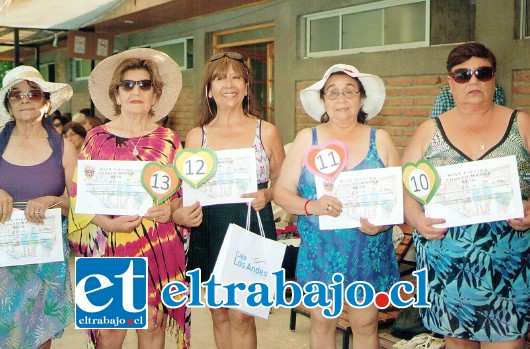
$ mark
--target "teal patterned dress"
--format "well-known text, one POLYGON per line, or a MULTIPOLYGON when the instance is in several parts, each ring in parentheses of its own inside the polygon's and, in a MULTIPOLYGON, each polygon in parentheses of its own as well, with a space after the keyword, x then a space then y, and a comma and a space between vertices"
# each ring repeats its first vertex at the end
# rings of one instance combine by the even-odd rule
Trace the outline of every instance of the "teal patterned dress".
MULTIPOLYGON (((528 330, 530 315, 530 233, 513 230, 505 221, 491 222, 450 228, 442 240, 426 240, 415 230, 414 239, 417 257, 417 268, 428 268, 428 299, 432 304, 431 308, 420 309, 425 326, 431 331, 448 336, 478 341, 507 341, 523 337, 528 330)), ((516 155, 523 199, 528 199, 530 192, 530 155, 517 129, 517 111, 514 111, 502 140, 483 155, 480 159, 489 159, 512 155, 516 155)), ((460 151, 447 139, 440 121, 435 117, 436 130, 432 140, 423 158, 438 166, 467 162, 472 160, 460 151)))
MULTIPOLYGON (((319 230, 318 216, 299 215, 298 220, 298 227, 301 238, 296 270, 296 278, 299 284, 303 285, 312 281, 319 281, 328 285, 332 283, 332 277, 336 272, 344 275, 344 286, 357 281, 364 281, 370 283, 377 292, 389 290, 392 285, 399 280, 398 266, 392 241, 392 228, 374 236, 364 234, 358 229, 319 230)), ((371 128, 369 150, 366 158, 352 170, 358 170, 385 167, 376 150, 375 128, 371 128)), ((317 199, 314 177, 304 165, 299 181, 298 189, 302 197, 313 200, 317 199)), ((312 145, 318 145, 317 131, 314 127, 312 145)))

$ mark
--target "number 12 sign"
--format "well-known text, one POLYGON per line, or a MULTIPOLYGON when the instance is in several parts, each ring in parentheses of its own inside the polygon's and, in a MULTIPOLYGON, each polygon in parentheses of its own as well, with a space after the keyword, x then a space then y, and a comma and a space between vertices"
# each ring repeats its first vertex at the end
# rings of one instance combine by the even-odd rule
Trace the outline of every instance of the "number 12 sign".
POLYGON ((214 175, 217 170, 217 156, 215 152, 208 148, 203 148, 196 150, 187 148, 183 148, 177 155, 174 162, 177 174, 183 181, 196 189, 206 182, 214 175))

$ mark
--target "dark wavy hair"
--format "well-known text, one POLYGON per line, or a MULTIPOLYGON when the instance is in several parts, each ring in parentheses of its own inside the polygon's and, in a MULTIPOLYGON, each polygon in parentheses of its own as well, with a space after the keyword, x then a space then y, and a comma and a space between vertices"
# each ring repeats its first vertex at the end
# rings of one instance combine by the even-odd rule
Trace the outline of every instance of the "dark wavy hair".
POLYGON ((492 51, 482 44, 477 42, 469 42, 457 46, 451 50, 448 56, 447 61, 447 71, 450 72, 454 66, 458 65, 467 61, 473 57, 483 58, 489 61, 496 72, 496 64, 497 66, 496 58, 492 51))
POLYGON ((211 88, 211 82, 218 77, 226 75, 227 72, 232 65, 234 72, 244 77, 245 82, 247 86, 247 96, 244 97, 242 104, 244 113, 248 116, 252 115, 259 116, 259 110, 253 89, 253 85, 254 81, 250 67, 245 63, 239 60, 232 59, 227 56, 224 57, 210 62, 209 61, 204 70, 202 98, 201 99, 201 111, 202 117, 199 124, 201 127, 207 125, 216 117, 217 111, 217 106, 214 99, 208 97, 208 92, 211 88))

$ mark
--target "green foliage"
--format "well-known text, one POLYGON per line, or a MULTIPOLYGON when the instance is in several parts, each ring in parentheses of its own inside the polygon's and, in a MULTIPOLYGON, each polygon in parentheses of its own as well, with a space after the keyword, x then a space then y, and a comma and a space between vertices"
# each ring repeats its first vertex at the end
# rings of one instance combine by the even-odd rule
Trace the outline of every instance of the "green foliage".
POLYGON ((1 81, 7 72, 13 68, 14 68, 14 63, 12 62, 4 61, 0 61, 0 81, 1 81))

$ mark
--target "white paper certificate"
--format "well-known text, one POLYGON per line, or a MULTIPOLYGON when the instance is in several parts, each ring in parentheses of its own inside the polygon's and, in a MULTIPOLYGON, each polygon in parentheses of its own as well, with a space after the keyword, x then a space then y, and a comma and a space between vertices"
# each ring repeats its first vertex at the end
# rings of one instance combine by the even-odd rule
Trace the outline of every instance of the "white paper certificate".
POLYGON ((236 149, 216 151, 217 159, 217 169, 214 175, 206 182, 197 189, 184 182, 182 183, 183 197, 183 206, 189 206, 198 201, 204 206, 219 204, 250 202, 254 198, 240 198, 241 194, 257 192, 257 183, 255 149, 251 148, 245 148, 243 149, 236 149))
POLYGON ((425 207, 425 211, 428 216, 434 218, 444 218, 447 222, 436 227, 450 227, 503 220, 514 218, 520 218, 524 216, 516 161, 515 156, 468 162, 460 164, 436 167, 440 180, 440 186, 431 200, 425 207))
POLYGON ((338 229, 344 229, 360 227, 360 218, 367 218, 373 225, 390 225, 403 223, 403 197, 402 176, 401 167, 383 168, 341 172, 333 184, 315 175, 315 181, 318 198, 327 195, 333 196, 341 201, 343 210, 339 218, 326 215, 319 216, 319 224, 321 230, 338 229))
POLYGON ((61 210, 57 208, 45 210, 44 224, 29 223, 24 215, 24 211, 18 210, 14 210, 10 220, 4 223, 0 224, 0 267, 53 262, 64 260, 63 249, 63 242, 61 222, 61 210))
POLYGON ((137 215, 144 216, 149 208, 153 206, 153 200, 141 184, 141 176, 143 167, 150 162, 138 161, 83 160, 78 160, 78 171, 77 196, 75 212, 85 214, 128 215, 137 215))

